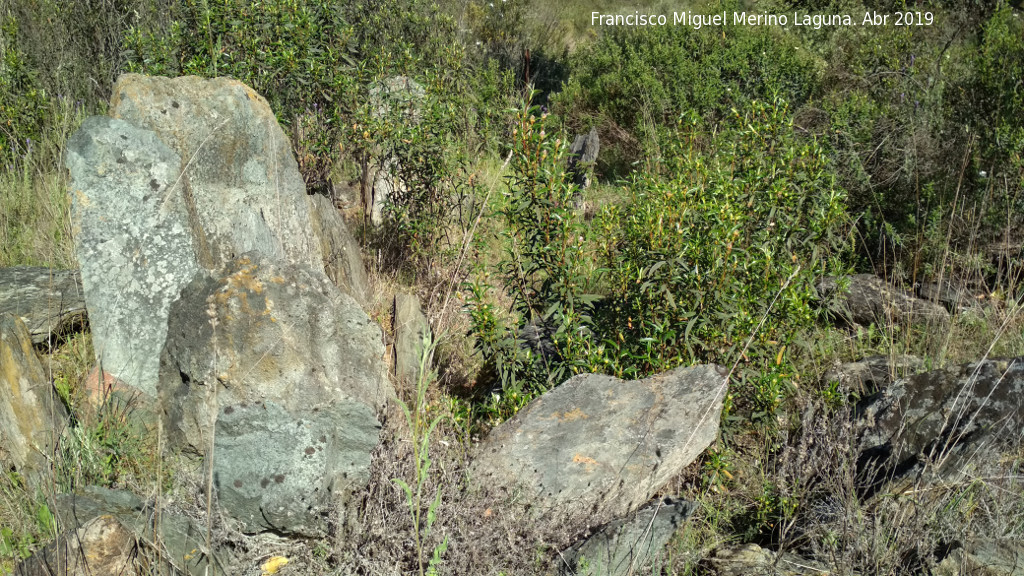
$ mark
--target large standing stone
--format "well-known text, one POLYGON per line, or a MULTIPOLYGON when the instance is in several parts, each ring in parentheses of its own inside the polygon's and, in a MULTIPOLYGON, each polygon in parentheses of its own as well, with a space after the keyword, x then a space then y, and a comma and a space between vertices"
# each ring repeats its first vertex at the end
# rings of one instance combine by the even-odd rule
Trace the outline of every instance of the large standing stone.
POLYGON ((40 363, 25 325, 20 319, 7 314, 0 314, 0 452, 5 452, 16 469, 30 477, 42 476, 48 469, 48 463, 59 436, 66 423, 67 415, 40 363))
POLYGON ((577 135, 571 146, 567 165, 567 169, 573 182, 581 188, 587 188, 590 183, 589 173, 597 159, 600 147, 599 135, 595 126, 586 134, 577 135))
POLYGON ((151 131, 179 154, 183 163, 177 168, 181 176, 179 198, 174 200, 188 207, 199 263, 208 270, 215 270, 243 253, 254 251, 272 259, 304 264, 323 269, 319 244, 309 225, 310 217, 305 187, 289 142, 265 99, 240 81, 225 78, 207 79, 191 76, 172 79, 126 73, 114 85, 110 115, 151 131))
POLYGON ((310 202, 313 228, 321 244, 324 268, 328 276, 335 285, 365 307, 367 303, 368 283, 365 268, 363 264, 359 245, 352 234, 338 210, 329 199, 322 195, 315 194, 308 197, 310 202))
POLYGON ((197 454, 213 454, 213 476, 219 503, 250 532, 265 530, 312 535, 323 534, 334 495, 363 487, 369 478, 370 455, 377 443, 380 426, 375 413, 394 393, 386 375, 381 331, 352 298, 340 292, 324 275, 303 265, 264 262, 251 255, 232 261, 220 276, 198 275, 173 305, 169 319, 170 335, 161 359, 161 399, 169 445, 197 454))
POLYGON ((155 396, 159 353, 166 335, 166 315, 170 303, 198 269, 188 215, 176 185, 181 156, 160 141, 154 133, 106 116, 87 118, 68 143, 66 162, 71 175, 72 226, 97 359, 106 371, 155 396))
POLYGON ((997 455, 1001 449, 1014 449, 1020 441, 1019 432, 1024 425, 1024 357, 1011 360, 989 360, 965 365, 954 371, 936 370, 915 375, 895 382, 865 401, 859 411, 862 432, 860 441, 862 472, 871 483, 881 480, 907 482, 917 480, 922 472, 930 471, 939 475, 956 477, 965 467, 997 455))
POLYGON ((71 175, 72 223, 98 361, 107 372, 150 395, 156 395, 159 354, 165 339, 168 306, 199 269, 216 270, 238 255, 251 251, 281 261, 304 264, 323 271, 320 245, 311 229, 309 207, 303 182, 286 138, 265 100, 234 79, 168 78, 123 75, 114 88, 110 118, 89 118, 69 142, 66 162, 71 175))
POLYGON ((609 376, 593 374, 578 375, 531 402, 512 419, 496 427, 480 446, 471 468, 474 478, 483 485, 495 485, 523 491, 538 513, 566 519, 583 514, 596 518, 620 517, 634 511, 716 439, 726 383, 724 370, 718 366, 702 365, 669 371, 643 380, 628 382, 609 376))
POLYGON ((75 270, 55 270, 39 267, 15 267, 0 269, 0 314, 11 314, 19 317, 26 323, 34 344, 51 343, 85 324, 86 310, 79 272, 75 270))

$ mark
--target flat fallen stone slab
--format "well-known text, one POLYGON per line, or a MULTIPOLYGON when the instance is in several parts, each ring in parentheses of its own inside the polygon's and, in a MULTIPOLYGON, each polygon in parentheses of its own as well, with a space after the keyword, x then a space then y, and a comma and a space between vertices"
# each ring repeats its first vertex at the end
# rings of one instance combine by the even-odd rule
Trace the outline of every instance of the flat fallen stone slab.
POLYGON ((43 267, 18 266, 0 269, 0 314, 7 313, 22 319, 29 331, 33 344, 51 342, 82 327, 87 319, 86 307, 79 272, 75 270, 55 270, 43 267))
POLYGON ((592 374, 578 375, 526 405, 514 418, 495 428, 479 447, 471 469, 473 479, 482 486, 507 488, 529 500, 537 512, 569 521, 583 514, 596 520, 626 515, 650 500, 653 495, 716 440, 726 385, 725 369, 711 364, 676 369, 641 380, 625 381, 606 375, 592 374))

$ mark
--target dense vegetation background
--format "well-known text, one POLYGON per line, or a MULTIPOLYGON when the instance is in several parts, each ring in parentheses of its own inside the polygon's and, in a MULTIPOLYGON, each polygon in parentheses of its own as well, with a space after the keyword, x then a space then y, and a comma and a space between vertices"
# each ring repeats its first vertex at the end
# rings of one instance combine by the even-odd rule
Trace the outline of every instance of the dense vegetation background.
MULTIPOLYGON (((935 365, 1024 352, 1019 308, 1024 206, 1024 22, 1020 8, 997 1, 921 2, 847 0, 684 3, 638 2, 658 12, 674 10, 843 13, 929 11, 934 25, 866 27, 591 28, 589 12, 623 9, 616 1, 571 2, 447 0, 6 0, 0 4, 0 266, 26 264, 73 268, 62 145, 86 115, 103 113, 114 81, 121 72, 238 78, 266 97, 288 132, 309 192, 339 197, 359 186, 367 165, 393 154, 407 187, 393 199, 385 227, 360 226, 360 240, 381 295, 400 287, 417 291, 440 335, 435 408, 448 411, 455 434, 468 438, 514 414, 525 402, 576 373, 597 371, 633 379, 685 364, 716 362, 735 369, 721 443, 706 456, 696 477, 679 481, 716 511, 686 546, 702 551, 716 538, 776 543, 805 495, 795 472, 767 469, 768 456, 781 454, 794 417, 815 402, 838 411, 855 400, 820 377, 833 362, 880 354, 917 353, 935 365), (959 318, 945 335, 897 325, 850 332, 831 328, 816 300, 821 277, 869 271, 904 286, 951 281, 1001 305, 959 318), (566 169, 568 144, 595 126, 602 141, 591 188, 581 192, 566 169), (381 113, 373 89, 396 75, 411 77, 426 89, 414 115, 396 106, 381 113)), ((111 457, 77 482, 126 483, 145 467, 103 428, 91 448, 111 457)), ((18 511, 16 480, 8 480, 5 522, 23 529, 6 531, 0 552, 12 557, 32 548, 40 523, 37 510, 18 511)), ((865 549, 833 541, 872 574, 904 562, 898 546, 865 549)), ((67 350, 63 379, 69 394, 90 356, 87 338, 67 350)), ((370 315, 383 322, 390 312, 382 295, 370 315)), ((927 513, 917 520, 928 529, 945 530, 927 513)), ((680 559, 681 573, 700 558, 680 559)))

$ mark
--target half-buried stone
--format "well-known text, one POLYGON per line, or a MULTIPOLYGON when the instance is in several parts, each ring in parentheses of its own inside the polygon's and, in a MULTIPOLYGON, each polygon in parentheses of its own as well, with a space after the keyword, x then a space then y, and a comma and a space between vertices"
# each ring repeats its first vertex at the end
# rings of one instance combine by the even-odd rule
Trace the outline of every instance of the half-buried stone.
POLYGON ((716 440, 726 384, 725 369, 710 364, 675 369, 643 380, 626 381, 600 374, 577 375, 531 402, 513 418, 494 429, 480 445, 471 468, 472 477, 482 485, 500 487, 527 498, 538 515, 567 522, 586 517, 591 525, 634 512, 716 440))
POLYGON ((213 480, 221 506, 249 532, 269 531, 315 536, 326 532, 326 513, 368 482, 371 453, 377 444, 380 426, 375 413, 394 393, 385 371, 381 331, 350 296, 342 293, 322 274, 303 265, 268 262, 253 254, 231 261, 221 275, 200 275, 188 285, 170 309, 168 341, 161 357, 161 400, 169 445, 188 453, 213 456, 213 480))

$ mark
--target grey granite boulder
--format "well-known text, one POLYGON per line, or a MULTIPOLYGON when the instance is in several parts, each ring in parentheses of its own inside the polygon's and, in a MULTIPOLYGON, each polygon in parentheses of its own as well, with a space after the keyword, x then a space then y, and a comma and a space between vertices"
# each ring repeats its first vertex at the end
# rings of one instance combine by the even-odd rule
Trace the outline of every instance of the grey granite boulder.
POLYGON ((478 447, 471 469, 472 478, 482 486, 504 487, 534 503, 533 510, 548 517, 569 519, 584 514, 600 522, 627 515, 651 499, 657 490, 698 456, 717 438, 722 403, 726 388, 726 372, 718 366, 702 365, 679 368, 639 381, 624 381, 609 376, 593 374, 578 375, 529 403, 515 417, 494 429, 478 447))
POLYGON ((367 305, 368 283, 359 245, 339 212, 331 201, 323 195, 315 194, 308 197, 310 204, 313 229, 321 244, 324 269, 331 281, 343 291, 351 296, 364 307, 367 305))
POLYGON ((860 442, 862 475, 868 483, 917 481, 926 472, 932 477, 955 477, 967 468, 1008 449, 1015 449, 1020 441, 1019 432, 1024 425, 1024 358, 1008 360, 989 360, 964 365, 954 370, 934 370, 896 381, 862 403, 859 409, 860 442))
POLYGON ((431 330, 428 322, 420 307, 419 300, 415 295, 399 293, 395 295, 393 320, 395 340, 394 344, 395 372, 398 382, 415 387, 418 382, 422 356, 426 349, 426 343, 431 337, 431 330))
POLYGON ((77 270, 54 270, 49 268, 20 266, 0 269, 0 314, 11 314, 24 320, 34 344, 53 343, 65 335, 82 327, 86 321, 86 310, 80 275, 77 270))
POLYGON ((200 275, 185 288, 169 314, 169 338, 161 358, 161 402, 169 448, 206 456, 212 449, 214 482, 221 506, 249 532, 270 531, 319 536, 326 528, 326 515, 336 498, 365 485, 369 478, 370 455, 377 442, 380 426, 375 414, 394 393, 386 374, 381 331, 352 298, 338 290, 324 275, 303 265, 267 262, 252 254, 231 262, 221 275, 200 275))
POLYGON ((68 142, 66 162, 71 175, 72 227, 97 359, 106 371, 149 394, 155 396, 159 356, 166 334, 166 316, 170 303, 198 269, 186 203, 180 202, 181 186, 175 186, 181 162, 180 156, 150 131, 107 117, 88 117, 68 142))
POLYGON ((879 326, 885 326, 897 324, 918 324, 936 328, 947 327, 951 317, 942 305, 909 295, 873 275, 859 274, 848 278, 848 282, 835 278, 825 278, 817 285, 817 290, 831 312, 839 319, 845 322, 863 325, 875 324, 879 326), (843 283, 847 284, 845 290, 839 289, 843 283))
POLYGON ((98 361, 107 372, 150 395, 156 395, 159 354, 165 339, 168 306, 199 270, 215 271, 242 253, 255 252, 275 260, 304 264, 323 272, 321 247, 312 229, 304 185, 288 141, 265 100, 243 84, 234 80, 187 77, 171 79, 127 74, 116 83, 109 111, 114 118, 89 117, 68 143, 66 161, 71 176, 72 226, 98 361))
POLYGON ((564 575, 585 576, 623 576, 652 573, 652 569, 666 544, 682 524, 695 510, 695 504, 684 500, 666 499, 651 503, 625 518, 608 523, 585 540, 564 551, 560 556, 563 560, 560 573, 564 575))
MULTIPOLYGON (((59 437, 67 423, 67 415, 36 354, 26 326, 20 319, 7 314, 0 314, 0 461, 5 460, 26 477, 34 481, 46 477, 51 459, 59 437)), ((7 466, 0 466, 0 470, 5 470, 7 466)))

